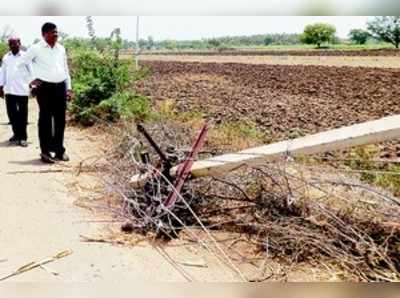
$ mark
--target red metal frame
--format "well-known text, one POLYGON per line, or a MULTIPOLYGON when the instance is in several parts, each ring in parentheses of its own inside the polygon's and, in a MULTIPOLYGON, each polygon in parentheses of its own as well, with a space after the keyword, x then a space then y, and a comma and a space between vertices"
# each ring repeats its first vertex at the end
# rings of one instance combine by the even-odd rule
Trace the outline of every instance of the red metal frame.
POLYGON ((199 133, 194 144, 193 145, 189 154, 185 160, 178 168, 176 178, 174 182, 174 188, 169 195, 164 204, 168 208, 174 205, 177 200, 178 195, 180 192, 184 184, 190 173, 191 168, 205 142, 205 140, 209 127, 208 123, 205 123, 199 133))

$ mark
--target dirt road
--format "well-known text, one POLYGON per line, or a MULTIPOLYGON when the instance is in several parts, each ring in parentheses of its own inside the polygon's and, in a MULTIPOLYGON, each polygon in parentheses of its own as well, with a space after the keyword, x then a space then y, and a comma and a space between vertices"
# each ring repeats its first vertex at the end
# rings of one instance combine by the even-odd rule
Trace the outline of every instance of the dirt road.
POLYGON ((73 128, 67 128, 66 139, 66 146, 72 161, 66 165, 45 165, 40 162, 37 135, 37 113, 35 100, 30 102, 29 148, 23 148, 9 145, 7 141, 10 136, 10 127, 6 124, 4 100, 0 102, 0 204, 0 278, 27 263, 44 259, 64 250, 73 250, 72 254, 48 265, 49 271, 38 268, 9 279, 8 281, 50 282, 69 281, 90 282, 103 280, 116 281, 185 281, 189 279, 197 281, 232 281, 238 279, 231 271, 218 265, 211 257, 189 252, 185 247, 169 248, 161 251, 147 244, 131 248, 103 243, 88 243, 80 241, 80 235, 95 235, 104 228, 98 222, 93 222, 94 214, 73 204, 76 199, 67 186, 77 180, 70 168, 77 164, 94 147, 86 133, 73 128), (182 262, 199 259, 204 258, 208 264, 208 268, 187 267, 181 266, 190 276, 186 277, 173 266, 174 262, 182 262), (173 262, 167 261, 164 252, 172 256, 173 262), (60 273, 54 276, 50 270, 60 273))

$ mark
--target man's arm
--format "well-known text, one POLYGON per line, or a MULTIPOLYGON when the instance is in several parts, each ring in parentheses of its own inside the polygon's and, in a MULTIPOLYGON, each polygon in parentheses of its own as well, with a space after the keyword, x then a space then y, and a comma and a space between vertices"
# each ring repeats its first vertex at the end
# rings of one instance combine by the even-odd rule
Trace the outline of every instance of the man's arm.
POLYGON ((67 78, 66 80, 67 88, 67 96, 68 100, 71 100, 73 98, 72 85, 69 69, 68 62, 67 54, 64 48, 64 66, 67 78))
POLYGON ((0 69, 0 97, 3 98, 4 96, 4 89, 6 74, 6 60, 3 56, 2 65, 2 67, 0 69))
POLYGON ((30 74, 30 85, 34 84, 34 81, 36 81, 36 78, 33 67, 32 68, 32 63, 36 58, 36 52, 34 46, 31 46, 22 56, 17 63, 17 66, 22 66, 26 67, 26 68, 30 74))
POLYGON ((25 65, 27 71, 29 75, 28 81, 31 82, 35 80, 35 76, 32 65, 33 64, 29 63, 25 65))
POLYGON ((24 65, 28 65, 32 63, 35 59, 36 57, 36 53, 34 45, 30 46, 21 58, 17 63, 18 66, 22 64, 24 65))

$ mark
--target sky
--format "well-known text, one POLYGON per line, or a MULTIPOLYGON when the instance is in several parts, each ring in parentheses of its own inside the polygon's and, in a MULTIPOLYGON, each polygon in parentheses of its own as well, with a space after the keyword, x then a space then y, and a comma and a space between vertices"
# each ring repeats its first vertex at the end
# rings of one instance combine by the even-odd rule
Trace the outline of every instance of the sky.
MULTIPOLYGON (((173 39, 177 40, 209 38, 223 36, 246 35, 272 33, 301 33, 307 24, 318 22, 327 22, 336 26, 338 37, 346 37, 352 28, 365 28, 367 20, 371 17, 361 16, 239 16, 140 16, 139 21, 139 34, 142 39, 151 36, 156 40, 173 39)), ((9 25, 21 39, 23 44, 28 45, 41 36, 40 31, 41 26, 44 22, 49 21, 56 23, 60 31, 65 32, 70 36, 87 37, 87 32, 85 16, 1 16, 0 21, 0 30, 9 25)), ((123 38, 134 41, 136 37, 136 16, 93 16, 95 32, 97 36, 109 36, 112 30, 119 27, 123 38)))
POLYGON ((397 0, 66 0, 11 0, 1 7, 1 15, 82 15, 145 15, 167 15, 194 16, 211 15, 215 16, 224 15, 234 16, 241 15, 253 16, 268 15, 328 15, 332 16, 341 15, 395 15, 400 13, 400 8, 397 0))

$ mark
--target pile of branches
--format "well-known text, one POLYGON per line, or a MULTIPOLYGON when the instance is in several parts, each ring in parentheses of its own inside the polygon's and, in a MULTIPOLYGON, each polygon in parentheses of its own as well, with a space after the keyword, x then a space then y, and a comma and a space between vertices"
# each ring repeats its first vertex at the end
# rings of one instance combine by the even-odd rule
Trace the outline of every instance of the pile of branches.
MULTIPOLYGON (((173 187, 164 174, 159 172, 156 153, 147 150, 145 142, 135 131, 124 128, 124 136, 118 135, 112 153, 108 155, 110 170, 106 178, 110 192, 122 199, 120 214, 129 221, 130 227, 137 232, 161 235, 173 238, 178 237, 181 230, 199 226, 210 234, 212 230, 245 234, 249 244, 254 245, 266 253, 266 257, 273 257, 288 265, 307 263, 318 265, 336 272, 343 272, 343 279, 369 281, 392 281, 400 279, 400 202, 389 194, 360 183, 357 177, 336 173, 332 175, 320 168, 310 169, 297 163, 288 157, 276 162, 238 170, 223 177, 214 177, 191 180, 186 182, 184 190, 179 194, 177 203, 171 208, 166 208, 164 202, 173 187), (132 188, 129 182, 134 172, 154 173, 143 188, 132 188), (152 162, 143 162, 140 156, 146 149, 152 162)), ((153 138, 173 155, 177 165, 186 157, 195 133, 191 127, 178 126, 172 127, 157 123, 148 128, 153 138)), ((206 148, 200 159, 216 153, 215 148, 206 148)))
POLYGON ((400 205, 398 201, 387 194, 379 192, 345 176, 339 178, 337 174, 332 177, 322 171, 305 171, 301 166, 283 161, 279 163, 267 164, 238 173, 233 174, 223 179, 211 178, 200 188, 196 190, 198 195, 208 202, 205 209, 199 211, 205 223, 219 230, 244 233, 249 236, 249 241, 257 245, 271 256, 279 258, 289 266, 305 262, 326 267, 333 272, 343 272, 343 278, 355 280, 382 281, 394 281, 400 279, 400 205))
MULTIPOLYGON (((129 130, 125 128, 113 128, 111 145, 107 161, 109 165, 109 170, 104 180, 110 193, 119 195, 122 200, 122 209, 120 213, 130 222, 122 229, 143 233, 154 233, 158 236, 166 237, 172 239, 176 238, 181 230, 187 226, 198 225, 196 218, 197 207, 201 205, 200 198, 194 194, 192 183, 187 183, 179 193, 177 201, 172 208, 166 208, 164 203, 169 195, 174 189, 171 179, 168 174, 162 171, 162 164, 157 154, 148 145, 145 139, 135 129, 129 130), (138 188, 131 187, 130 180, 134 173, 151 174, 144 185, 138 188)), ((159 143, 166 154, 173 162, 172 166, 177 165, 184 161, 190 151, 191 142, 194 135, 190 129, 181 127, 179 135, 184 137, 177 137, 172 128, 159 123, 149 127, 150 134, 159 143)), ((127 127, 136 127, 132 124, 127 127)))

